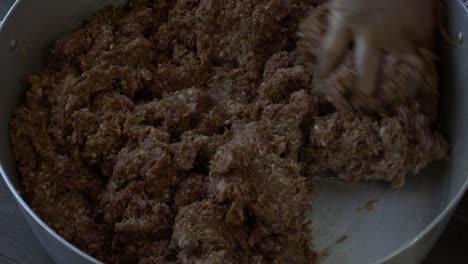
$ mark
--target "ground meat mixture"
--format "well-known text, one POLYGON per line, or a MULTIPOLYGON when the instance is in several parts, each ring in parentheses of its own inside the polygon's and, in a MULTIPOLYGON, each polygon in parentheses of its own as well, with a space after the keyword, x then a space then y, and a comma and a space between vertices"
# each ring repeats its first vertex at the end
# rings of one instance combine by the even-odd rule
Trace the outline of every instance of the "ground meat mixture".
MULTIPOLYGON (((435 130, 434 121, 437 117, 439 93, 438 88, 438 77, 434 60, 435 56, 429 50, 419 49, 417 56, 411 55, 385 55, 377 93, 369 97, 353 87, 356 77, 351 50, 340 66, 324 80, 315 80, 312 93, 322 100, 326 100, 333 105, 332 110, 328 110, 313 119, 304 157, 306 169, 310 175, 327 169, 342 178, 350 181, 367 180, 382 180, 390 182, 396 187, 403 186, 407 174, 416 174, 431 161, 447 158, 449 147, 443 136, 435 130)), ((298 49, 309 72, 313 72, 320 47, 320 42, 327 28, 328 4, 323 4, 313 10, 307 18, 300 24, 298 49)))
MULTIPOLYGON (((354 88, 356 74, 353 63, 353 53, 351 48, 344 60, 331 75, 322 80, 315 78, 314 92, 329 101, 338 109, 344 111, 356 110, 364 114, 377 114, 383 116, 395 116, 404 107, 414 109, 432 119, 436 118, 438 110, 438 100, 439 96, 437 71, 434 62, 435 54, 424 48, 418 48, 416 54, 402 54, 398 56, 388 54, 384 56, 377 91, 374 95, 368 96, 359 90, 354 88)), ((326 3, 317 8, 301 23, 299 32, 300 40, 298 44, 300 53, 304 58, 304 63, 310 71, 314 71, 316 60, 320 51, 321 41, 327 29, 328 8, 326 3)))
POLYGON ((30 87, 24 103, 17 110, 11 122, 11 138, 21 177, 22 192, 33 209, 61 236, 89 254, 108 263, 313 263, 317 257, 311 248, 310 229, 306 216, 314 192, 311 182, 325 171, 330 171, 347 180, 384 180, 400 187, 408 174, 416 173, 429 162, 446 157, 448 148, 442 136, 433 130, 438 96, 433 60, 426 51, 421 52, 417 65, 406 65, 397 58, 389 57, 386 64, 384 87, 393 95, 368 100, 385 100, 385 112, 361 111, 355 99, 348 97, 354 75, 351 63, 346 61, 326 83, 314 85, 312 71, 318 43, 326 27, 326 4, 316 8, 317 0, 226 0, 133 0, 124 8, 108 7, 88 19, 84 26, 56 42, 45 69, 29 78, 30 87), (403 95, 393 92, 411 83, 421 87, 403 95), (409 101, 415 94, 424 94, 428 100, 409 101), (310 12, 310 17, 299 27, 300 23, 310 12))

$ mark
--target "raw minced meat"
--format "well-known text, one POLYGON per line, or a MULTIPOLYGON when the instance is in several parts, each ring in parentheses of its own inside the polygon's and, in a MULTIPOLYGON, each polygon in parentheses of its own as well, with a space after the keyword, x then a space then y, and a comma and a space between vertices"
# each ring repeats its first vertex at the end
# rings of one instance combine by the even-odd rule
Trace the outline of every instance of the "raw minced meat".
MULTIPOLYGON (((433 54, 429 51, 420 49, 416 56, 403 55, 399 57, 394 55, 386 55, 383 63, 378 90, 374 96, 367 96, 353 86, 356 76, 351 51, 334 72, 323 80, 315 80, 313 93, 329 102, 338 111, 315 117, 309 133, 307 149, 304 156, 307 171, 313 174, 326 169, 344 179, 352 181, 365 180, 382 180, 390 182, 397 187, 403 186, 407 174, 416 174, 431 161, 447 158, 448 152, 448 145, 442 135, 435 131, 435 125, 433 121, 437 118, 439 93, 438 88, 438 78, 433 54)), ((299 52, 310 73, 314 71, 315 62, 320 50, 320 42, 327 28, 327 3, 313 10, 300 26, 299 52)))
MULTIPOLYGON (((447 156, 447 144, 434 129, 432 109, 402 101, 382 116, 354 111, 338 91, 351 88, 352 65, 345 63, 326 84, 330 92, 324 96, 323 88, 313 86, 311 70, 317 50, 307 49, 317 44, 326 26, 321 18, 326 7, 315 8, 317 0, 206 1, 190 0, 134 0, 125 9, 107 7, 87 20, 84 26, 56 42, 45 69, 29 78, 30 87, 25 102, 18 107, 11 122, 11 138, 21 177, 22 190, 31 207, 59 234, 89 254, 108 263, 314 263, 316 256, 311 248, 310 229, 306 217, 313 194, 312 180, 323 171, 330 170, 347 180, 382 180, 401 185, 408 174, 415 173, 429 162, 447 156), (313 33, 307 32, 309 44, 296 46, 298 26, 310 9, 313 15, 306 22, 313 33)), ((407 67, 393 59, 386 67, 393 85, 406 85, 408 81, 396 82, 399 77, 409 72, 410 79, 427 88, 427 98, 437 102, 437 90, 432 75, 421 81, 422 72, 433 67, 430 57, 421 55, 420 67, 407 67)))

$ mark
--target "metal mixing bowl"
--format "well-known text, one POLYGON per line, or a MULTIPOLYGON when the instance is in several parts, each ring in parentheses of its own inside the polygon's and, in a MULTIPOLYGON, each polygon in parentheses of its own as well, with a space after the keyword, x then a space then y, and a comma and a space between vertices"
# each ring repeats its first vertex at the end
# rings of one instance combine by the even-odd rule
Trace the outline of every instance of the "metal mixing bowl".
MULTIPOLYGON (((441 120, 452 147, 450 160, 435 164, 417 176, 411 177, 405 187, 399 190, 391 190, 388 185, 373 184, 349 184, 337 182, 323 182, 318 184, 318 197, 314 200, 312 214, 314 247, 324 254, 322 264, 337 263, 343 264, 384 263, 410 264, 419 263, 425 257, 445 227, 468 185, 468 139, 468 86, 468 47, 463 41, 463 35, 468 36, 468 24, 467 9, 463 0, 447 0, 448 24, 449 31, 455 37, 455 43, 441 44, 442 101, 441 120), (369 201, 375 201, 375 208, 371 210, 357 210, 369 201)), ((18 0, 7 16, 0 30, 0 135, 0 171, 4 180, 11 191, 29 224, 52 258, 59 263, 100 263, 67 242, 47 226, 28 206, 17 191, 18 179, 15 163, 8 138, 8 126, 12 113, 22 98, 27 87, 26 78, 30 73, 40 69, 44 62, 45 55, 53 40, 79 26, 82 20, 107 4, 123 4, 124 0, 107 1, 87 0, 74 1, 52 0, 18 0)))

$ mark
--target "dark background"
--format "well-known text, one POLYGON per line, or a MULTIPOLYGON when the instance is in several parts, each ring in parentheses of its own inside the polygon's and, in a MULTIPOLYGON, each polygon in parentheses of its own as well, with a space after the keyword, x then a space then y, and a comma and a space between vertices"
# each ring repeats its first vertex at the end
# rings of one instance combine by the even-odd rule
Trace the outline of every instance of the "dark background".
POLYGON ((447 229, 428 257, 424 264, 435 264, 468 263, 468 195, 465 196, 451 221, 450 222, 447 229))

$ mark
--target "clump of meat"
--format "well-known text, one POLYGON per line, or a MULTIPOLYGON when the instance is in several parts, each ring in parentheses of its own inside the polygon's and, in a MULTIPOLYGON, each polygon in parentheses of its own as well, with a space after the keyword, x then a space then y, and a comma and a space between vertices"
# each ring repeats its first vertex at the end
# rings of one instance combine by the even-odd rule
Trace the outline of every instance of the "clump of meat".
POLYGON ((390 182, 396 187, 402 187, 408 174, 416 174, 432 161, 446 158, 448 154, 448 146, 443 136, 433 130, 433 126, 430 119, 423 114, 405 109, 397 115, 377 120, 367 116, 358 116, 343 112, 336 112, 329 116, 317 118, 310 132, 309 139, 309 144, 305 155, 309 173, 314 174, 328 169, 347 181, 372 180, 378 180, 390 182))

